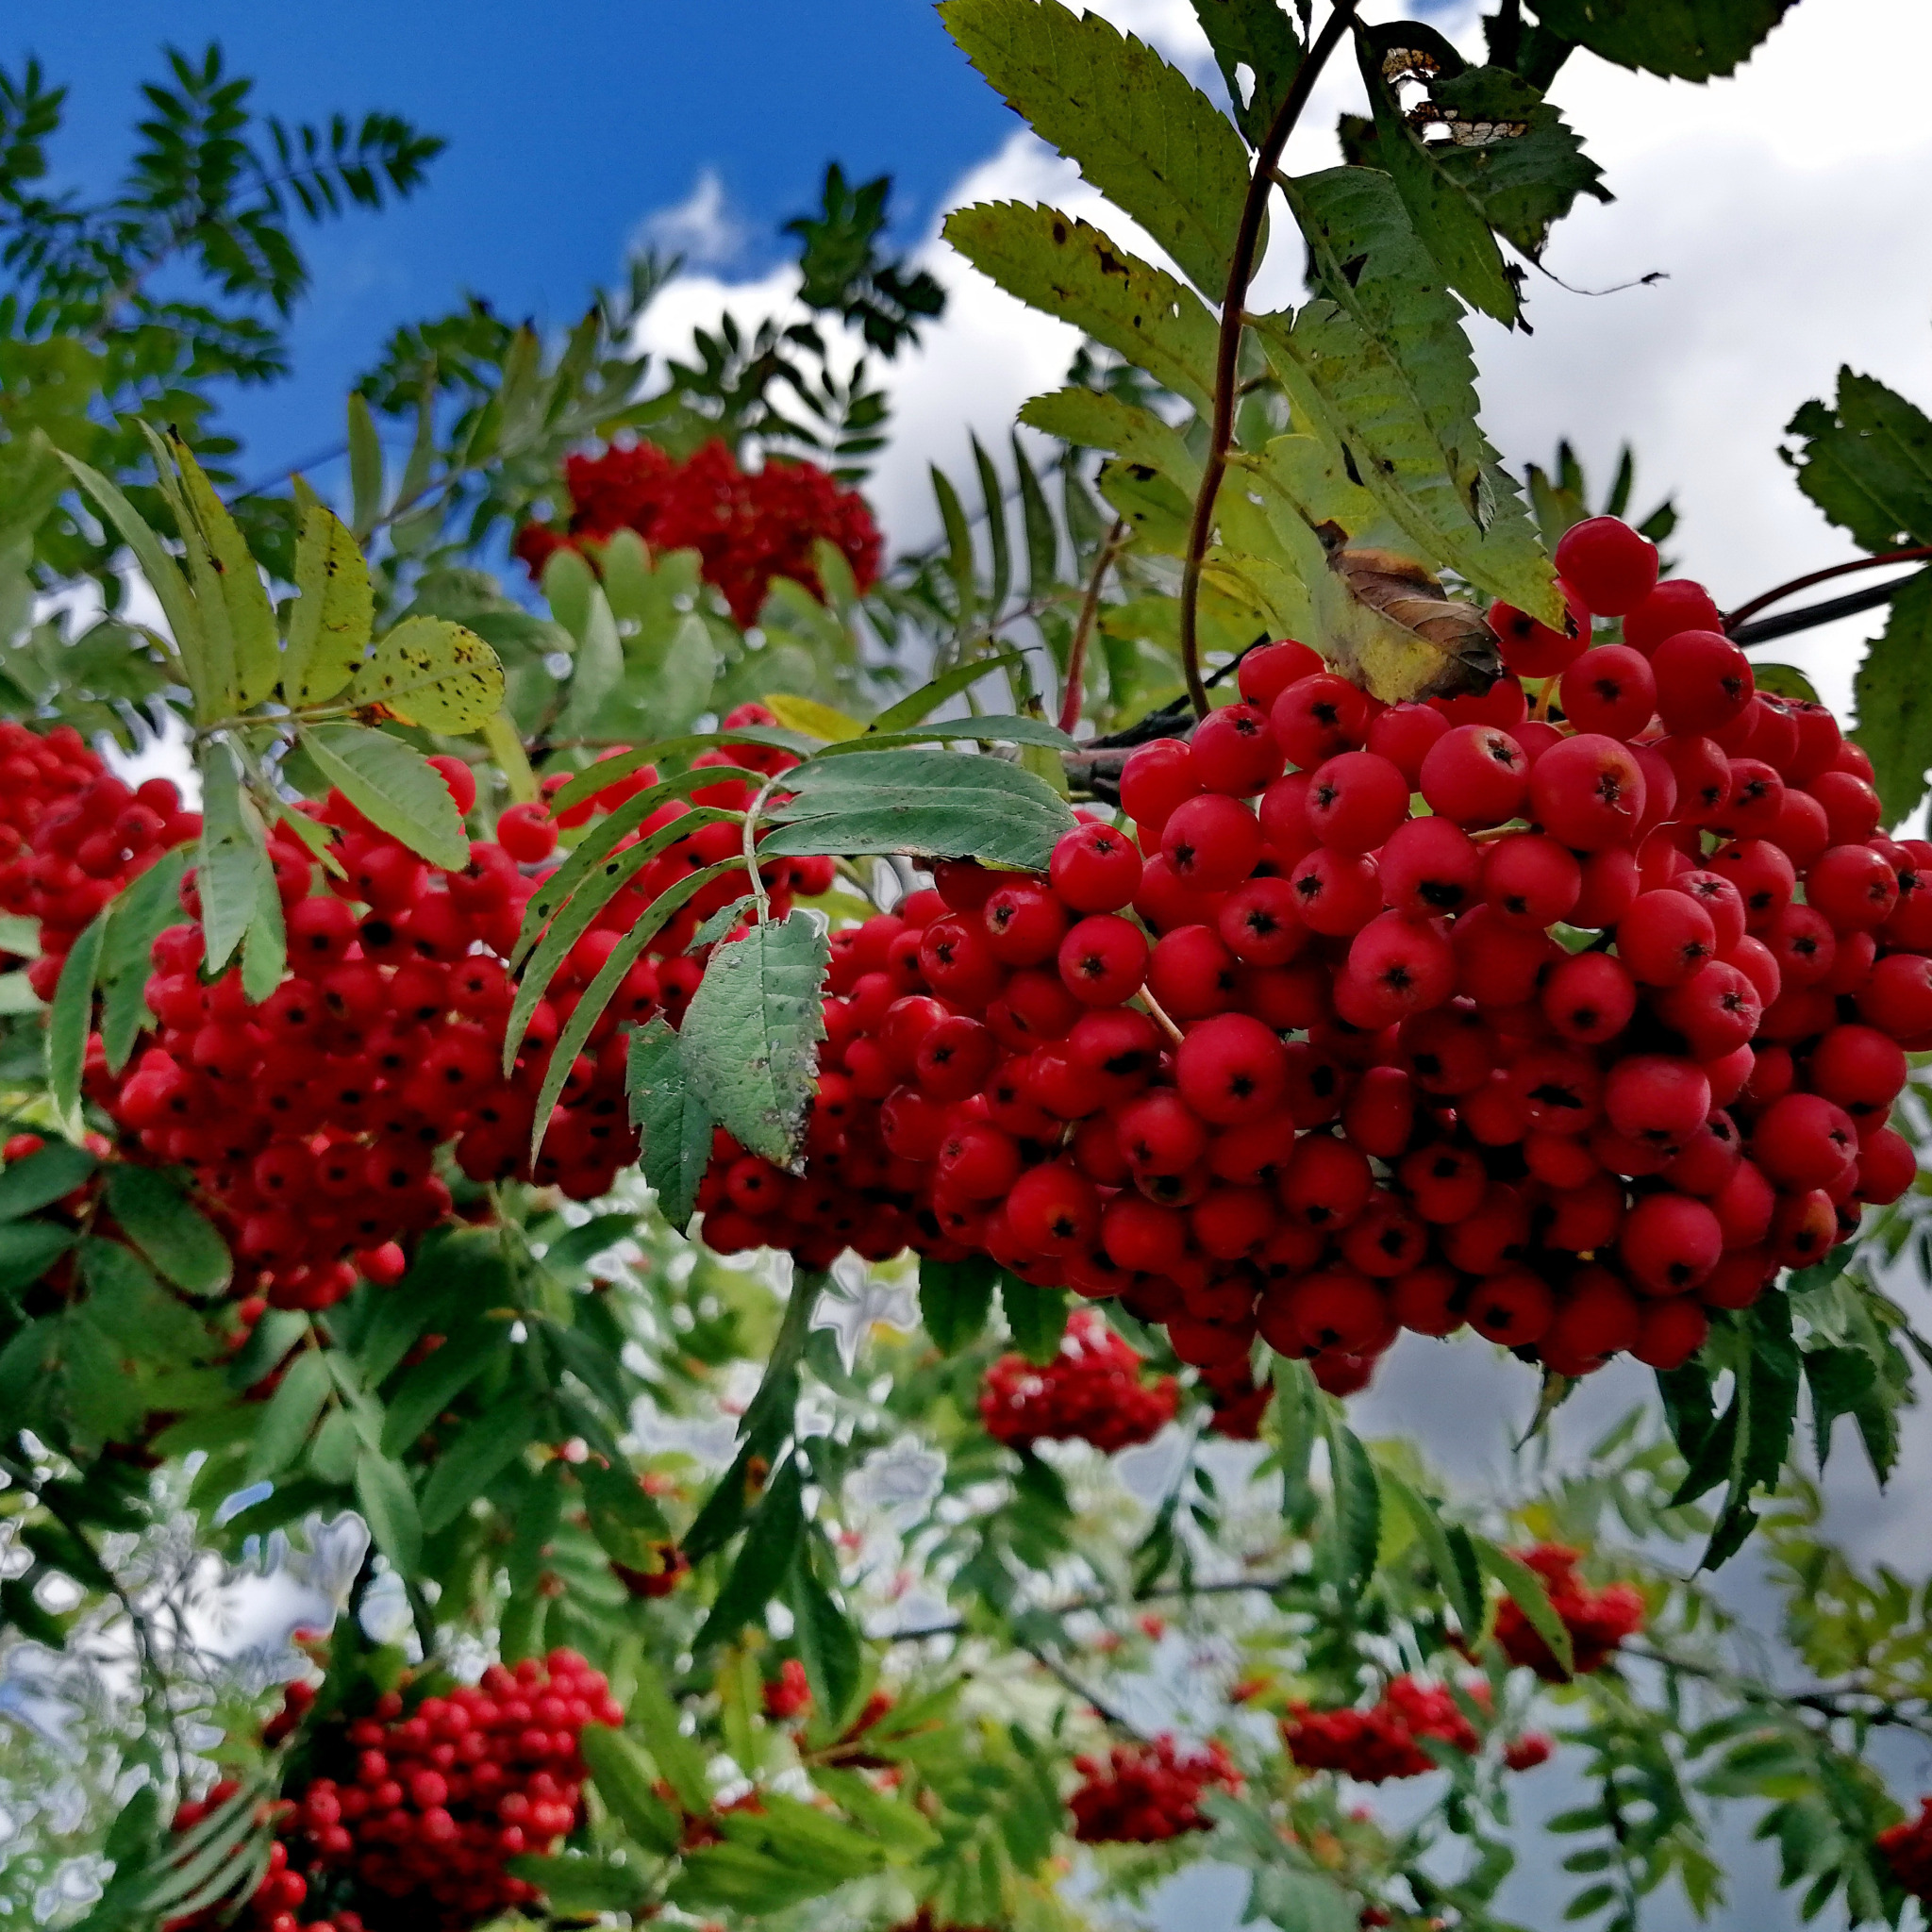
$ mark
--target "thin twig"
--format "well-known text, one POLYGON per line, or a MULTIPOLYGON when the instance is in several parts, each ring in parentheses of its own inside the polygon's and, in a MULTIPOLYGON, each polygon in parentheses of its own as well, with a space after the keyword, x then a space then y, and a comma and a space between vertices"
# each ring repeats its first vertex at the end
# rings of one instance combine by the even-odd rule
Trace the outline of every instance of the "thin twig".
MULTIPOLYGON (((1134 1591, 1124 1597, 1106 1593, 1082 1596, 1047 1609, 1044 1614, 1058 1618, 1086 1611, 1096 1611, 1166 1600, 1254 1592, 1270 1595, 1308 1579, 1292 1574, 1284 1576, 1227 1579, 1215 1582, 1165 1585, 1134 1591)), ((886 1634, 883 1641, 895 1644, 969 1634, 969 1624, 962 1619, 886 1634)))
POLYGON ((1070 737, 1077 725, 1083 706, 1085 660, 1100 605, 1100 595, 1105 577, 1130 531, 1125 518, 1116 518, 1098 551, 1087 584, 1069 653, 1058 728, 1070 737))
POLYGON ((1046 1651, 1029 1643, 1023 1642, 1019 1645, 1069 1691, 1085 1702, 1106 1724, 1144 1740, 1144 1735, 1120 1712, 1104 1700, 1046 1651))
POLYGON ((1686 1659, 1645 1645, 1625 1643, 1621 1650, 1625 1657, 1656 1665, 1667 1671, 1722 1686, 1750 1702, 1785 1705, 1815 1712, 1830 1721, 1854 1721, 1877 1726, 1904 1728, 1932 1738, 1932 1723, 1924 1713, 1914 1718, 1900 1702, 1854 1686, 1824 1686, 1807 1691, 1783 1690, 1755 1682, 1724 1668, 1686 1659))
POLYGON ((1289 91, 1257 151, 1238 229, 1221 312, 1215 383, 1209 438, 1189 534, 1179 601, 1179 648, 1190 698, 1197 718, 1208 714, 1209 702, 1199 664, 1198 607, 1202 567, 1213 525, 1214 508, 1232 438, 1239 359, 1247 298, 1276 164, 1326 62, 1353 21, 1357 0, 1336 0, 1331 14, 1303 59, 1289 91))
POLYGON ((1909 585, 1920 581, 1923 573, 1914 573, 1904 577, 1774 616, 1760 618, 1740 625, 1728 633, 1733 642, 1744 649, 1799 633, 1891 603, 1909 585))
POLYGON ((1756 613, 1785 597, 1837 577, 1873 568, 1932 558, 1932 545, 1920 545, 1857 558, 1800 576, 1778 585, 1732 610, 1724 619, 1724 631, 1729 636, 1756 613))
POLYGON ((774 775, 758 791, 743 816, 741 847, 744 863, 750 877, 758 925, 769 924, 770 914, 769 899, 759 870, 756 854, 756 829, 759 814, 778 781, 774 775))

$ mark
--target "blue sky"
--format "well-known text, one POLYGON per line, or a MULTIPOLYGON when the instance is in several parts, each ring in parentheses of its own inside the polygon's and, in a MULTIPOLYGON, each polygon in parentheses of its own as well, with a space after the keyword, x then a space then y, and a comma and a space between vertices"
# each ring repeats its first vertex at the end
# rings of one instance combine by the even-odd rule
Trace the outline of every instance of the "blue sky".
POLYGON ((16 13, 0 47, 11 71, 30 53, 71 89, 68 127, 52 150, 56 180, 96 192, 111 184, 125 155, 141 81, 159 72, 163 41, 197 54, 210 38, 224 45, 231 71, 256 75, 258 106, 291 120, 382 107, 448 139, 426 189, 398 210, 352 218, 308 238, 315 287, 294 328, 295 378, 275 390, 239 398, 229 419, 251 445, 250 474, 301 459, 338 437, 341 392, 394 325, 450 306, 468 289, 491 297, 500 312, 555 325, 575 319, 593 284, 610 278, 641 218, 687 198, 705 170, 716 173, 745 240, 731 270, 757 271, 779 252, 778 223, 813 203, 826 161, 839 159, 852 175, 894 175, 894 232, 908 242, 922 231, 948 185, 1010 132, 1014 120, 957 53, 925 0, 733 0, 708 7, 679 0, 583 0, 565 9, 478 0, 339 0, 325 8, 262 7, 258 0, 86 0, 16 13))

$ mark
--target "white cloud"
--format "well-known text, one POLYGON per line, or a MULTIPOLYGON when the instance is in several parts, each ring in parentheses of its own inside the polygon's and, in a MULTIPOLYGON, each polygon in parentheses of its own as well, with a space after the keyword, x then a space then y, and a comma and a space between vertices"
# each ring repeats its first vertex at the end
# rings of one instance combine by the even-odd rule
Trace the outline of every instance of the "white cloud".
POLYGON ((747 230, 733 213, 723 179, 713 168, 702 169, 690 195, 683 201, 651 212, 639 225, 634 235, 634 246, 682 257, 688 264, 699 267, 726 267, 741 255, 747 230))

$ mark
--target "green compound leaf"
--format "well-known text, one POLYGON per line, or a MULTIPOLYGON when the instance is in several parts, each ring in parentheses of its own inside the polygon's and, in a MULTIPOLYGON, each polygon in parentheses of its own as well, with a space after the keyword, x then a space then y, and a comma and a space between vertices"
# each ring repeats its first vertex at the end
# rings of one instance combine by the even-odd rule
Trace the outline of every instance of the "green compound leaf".
POLYGON ((1027 400, 1018 412, 1021 422, 1058 439, 1088 447, 1115 452, 1128 462, 1158 470, 1191 497, 1199 487, 1200 464, 1188 448, 1181 432, 1146 408, 1108 392, 1081 388, 1067 388, 1027 400))
POLYGON ((623 979, 656 932, 690 899, 716 879, 737 869, 741 861, 733 858, 706 867, 660 893, 619 941, 580 997, 563 1027, 547 1063, 534 1115, 531 1148, 533 1162, 539 1154, 554 1108, 576 1058, 623 979))
POLYGON ((786 1588, 786 1598, 794 1617, 794 1636, 816 1702, 836 1729, 850 1712, 862 1675, 863 1658, 858 1634, 852 1620, 813 1569, 811 1547, 800 1550, 786 1588))
POLYGON ((1386 169, 1438 271, 1472 305, 1507 325, 1514 322, 1521 308, 1516 288, 1505 271, 1501 254, 1488 221, 1465 187, 1437 165, 1435 154, 1421 142, 1404 115, 1392 84, 1385 75, 1378 34, 1366 33, 1357 36, 1359 67, 1372 103, 1377 161, 1386 169))
POLYGON ((103 1001, 101 1031, 108 1070, 118 1074, 129 1058, 142 1029, 153 1024, 145 1001, 145 983, 152 970, 151 947, 159 931, 180 920, 179 886, 187 862, 187 853, 177 848, 146 869, 123 891, 115 903, 100 970, 103 1001))
POLYGON ((46 1037, 46 1062, 51 1101, 69 1139, 79 1140, 82 1129, 81 1089, 96 977, 112 909, 111 905, 101 911, 78 936, 61 967, 52 1005, 46 1037))
POLYGON ((720 946, 712 953, 678 1035, 685 1075, 712 1118, 746 1148, 785 1168, 796 1158, 815 1085, 817 1041, 824 1038, 821 984, 830 953, 821 924, 799 910, 780 922, 756 925, 744 938, 720 946))
POLYGON ((208 969, 217 973, 227 964, 260 910, 263 877, 273 878, 260 820, 243 792, 235 757, 226 744, 212 740, 203 745, 197 758, 203 795, 203 825, 194 884, 201 904, 208 969))
POLYGON ((1802 440, 1782 454, 1797 472, 1799 485, 1827 518, 1848 531, 1860 547, 1874 553, 1932 542, 1932 423, 1920 409, 1880 382, 1841 367, 1835 404, 1808 401, 1796 412, 1786 432, 1802 440))
POLYGON ((1146 230, 1202 291, 1218 302, 1225 288, 1248 179, 1247 157, 1241 138, 1225 116, 1180 73, 1135 37, 1122 34, 1097 14, 1077 15, 1056 0, 946 0, 939 10, 950 33, 974 64, 1041 138, 1079 165, 1083 177, 1146 230))
POLYGON ((676 1852, 681 1840, 681 1822, 676 1812, 658 1795, 649 1767, 625 1733, 598 1724, 586 1725, 580 1735, 579 1747, 599 1795, 610 1812, 638 1844, 663 1857, 676 1852))
POLYGON ((336 696, 349 682, 368 647, 373 623, 373 591, 365 558, 345 526, 318 500, 306 506, 296 556, 294 585, 299 594, 291 614, 281 666, 283 696, 294 707, 321 703, 336 696))
POLYGON ((420 615, 404 620, 380 640, 371 657, 356 674, 352 693, 358 704, 379 704, 398 721, 440 733, 458 734, 475 730, 498 711, 504 697, 504 673, 493 649, 474 632, 446 619, 420 615))
POLYGON ((1124 251, 1098 229, 1047 207, 1019 203, 977 204, 953 212, 944 223, 943 235, 973 265, 1023 303, 1070 323, 1114 350, 1206 413, 1210 405, 1219 330, 1214 316, 1198 295, 1174 277, 1124 251))
MULTIPOLYGON (((617 841, 606 834, 596 858, 574 877, 555 884, 543 896, 560 907, 523 967, 519 989, 506 1025, 503 1059, 508 1073, 536 1008, 572 948, 600 913, 631 880, 674 842, 708 824, 738 821, 740 815, 718 808, 697 808, 647 838, 615 852, 608 848, 617 841)), ((525 929, 534 930, 540 917, 525 910, 525 929)), ((575 853, 558 874, 573 867, 577 857, 575 853)))
POLYGON ((233 1261, 225 1241, 205 1216, 186 1199, 174 1177, 165 1172, 118 1163, 109 1167, 107 1181, 108 1204, 119 1227, 163 1277, 194 1294, 211 1294, 227 1286, 233 1261))
POLYGON ((1872 758, 1874 781, 1885 808, 1887 824, 1896 824, 1914 809, 1925 793, 1927 767, 1932 767, 1932 689, 1927 688, 1926 666, 1932 662, 1932 569, 1912 577, 1892 600, 1885 631, 1872 643, 1857 673, 1854 685, 1857 721, 1853 735, 1872 758))
POLYGON ((399 740, 382 732, 350 724, 330 724, 305 729, 300 740, 323 774, 371 820, 432 863, 458 872, 469 864, 469 840, 445 780, 425 758, 399 740))
POLYGON ((1376 1472, 1360 1439, 1336 1417, 1329 1418, 1325 1431, 1329 1453, 1330 1521, 1324 1557, 1341 1595, 1350 1600, 1358 1597, 1374 1574, 1380 1540, 1382 1496, 1376 1472))
POLYGON ((1256 324, 1267 354, 1297 410, 1430 562, 1449 567, 1482 591, 1552 623, 1562 621, 1553 572, 1519 493, 1472 424, 1463 433, 1468 439, 1445 469, 1442 442, 1414 379, 1419 372, 1397 359, 1334 303, 1319 299, 1291 317, 1271 315, 1256 324))
POLYGON ((1793 0, 1644 0, 1641 6, 1626 0, 1535 0, 1535 12, 1544 27, 1617 64, 1657 75, 1700 82, 1731 74, 1777 25, 1793 0))
POLYGON ((205 559, 191 541, 190 555, 206 617, 213 590, 233 652, 236 708, 247 710, 275 691, 280 671, 280 656, 273 606, 258 568, 235 520, 221 500, 185 441, 170 430, 167 445, 180 472, 182 491, 205 551, 205 559), (209 575, 208 589, 201 589, 201 566, 205 560, 209 575))
POLYGON ((1569 1629, 1553 1606, 1542 1577, 1514 1555, 1483 1539, 1472 1539, 1483 1571, 1497 1580, 1567 1674, 1574 1670, 1574 1655, 1569 1629))
POLYGON ((9 1162, 0 1176, 0 1222, 15 1221, 55 1202, 83 1184, 98 1165, 94 1157, 80 1146, 58 1141, 49 1143, 25 1158, 9 1162))
POLYGON ((802 1554, 808 1534, 803 1506, 803 1470, 795 1450, 780 1461, 754 1509, 733 1562, 710 1611, 691 1648, 700 1656, 718 1643, 731 1641, 749 1622, 762 1618, 766 1606, 777 1595, 795 1559, 802 1554))
POLYGON ((355 1464, 354 1486, 358 1506, 368 1523, 376 1547, 407 1579, 415 1577, 420 1570, 424 1524, 415 1495, 403 1470, 391 1459, 365 1446, 355 1464))
POLYGON ((525 1395, 497 1404, 473 1423, 445 1448, 435 1464, 423 1490, 420 1506, 422 1533, 433 1536, 446 1528, 535 1441, 543 1418, 533 1397, 525 1395))
POLYGON ((1303 49, 1286 11, 1274 0, 1193 0, 1193 11, 1210 44, 1241 127, 1251 143, 1258 145, 1299 69, 1303 49))
POLYGON ((980 1254, 971 1254, 958 1262, 945 1262, 925 1256, 919 1263, 919 1297, 922 1320, 936 1348, 949 1357, 976 1341, 985 1330, 1001 1271, 990 1257, 980 1254))
POLYGON ((1002 1307, 1016 1348, 1028 1361, 1041 1366, 1050 1364, 1059 1353, 1070 1310, 1067 1293, 1063 1289, 1037 1287, 1009 1273, 1001 1272, 999 1281, 1002 1307))
POLYGON ((678 1034, 659 1016, 632 1033, 626 1076, 632 1121, 641 1135, 641 1168, 645 1181, 658 1194, 659 1211, 674 1227, 683 1230, 694 1211, 696 1191, 711 1155, 713 1123, 709 1112, 684 1074, 678 1034))
POLYGON ((60 458, 87 494, 94 500, 133 554, 142 575, 159 601, 194 696, 197 719, 207 721, 224 714, 208 683, 203 628, 195 602, 178 565, 118 487, 78 459, 60 451, 60 458))
POLYGON ((1434 83, 1431 97, 1452 119, 1451 129, 1514 126, 1523 131, 1486 141, 1430 142, 1426 150, 1441 172, 1466 190, 1489 223, 1531 259, 1540 257, 1554 224, 1568 213, 1579 195, 1588 193, 1605 204, 1615 199, 1602 184, 1602 171, 1584 154, 1581 140, 1534 87, 1507 70, 1483 66, 1434 83))
POLYGON ((1384 1492, 1394 1497, 1409 1520, 1447 1601, 1456 1613, 1465 1638, 1473 1641, 1484 1624, 1484 1604, 1480 1572, 1467 1536, 1446 1526, 1435 1503, 1384 1465, 1376 1471, 1384 1492))
MULTIPOLYGON (((619 875, 608 869, 615 848, 637 833, 644 821, 668 800, 681 799, 716 782, 763 782, 760 774, 737 766, 697 768, 648 787, 585 829, 582 839, 541 883, 526 907, 509 961, 513 970, 522 966, 543 927, 602 865, 610 879, 619 875)), ((739 815, 714 807, 701 807, 683 814, 650 837, 654 852, 663 850, 677 838, 739 815)), ((601 906, 616 890, 614 884, 596 903, 601 906)))
POLYGON ((898 853, 927 857, 973 857, 991 863, 1029 870, 1044 870, 1056 842, 1074 823, 1071 808, 1044 781, 1000 758, 905 749, 841 752, 813 760, 786 774, 793 796, 768 813, 778 826, 761 844, 761 853, 773 857, 834 853, 848 856, 898 853))

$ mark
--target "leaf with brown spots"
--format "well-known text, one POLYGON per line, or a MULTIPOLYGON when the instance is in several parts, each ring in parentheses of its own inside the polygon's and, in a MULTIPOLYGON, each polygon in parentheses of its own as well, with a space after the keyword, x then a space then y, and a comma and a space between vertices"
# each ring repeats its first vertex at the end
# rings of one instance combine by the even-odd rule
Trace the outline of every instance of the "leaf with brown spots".
POLYGON ((473 731, 495 714, 504 700, 504 675, 495 652, 477 634, 445 619, 420 616, 407 619, 383 638, 355 678, 352 694, 360 705, 377 705, 397 721, 445 733, 473 731))

